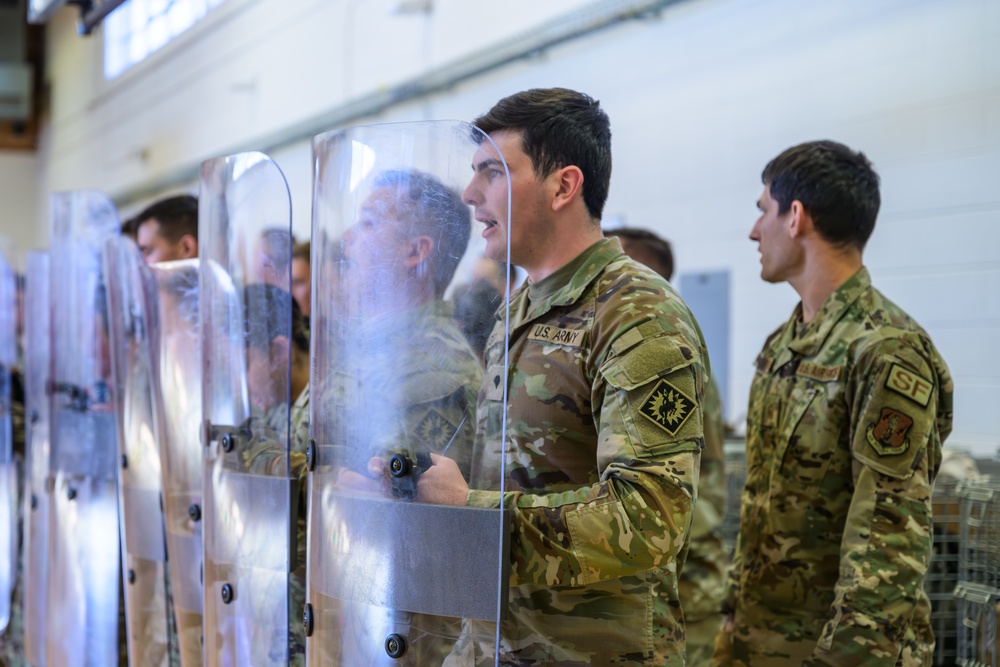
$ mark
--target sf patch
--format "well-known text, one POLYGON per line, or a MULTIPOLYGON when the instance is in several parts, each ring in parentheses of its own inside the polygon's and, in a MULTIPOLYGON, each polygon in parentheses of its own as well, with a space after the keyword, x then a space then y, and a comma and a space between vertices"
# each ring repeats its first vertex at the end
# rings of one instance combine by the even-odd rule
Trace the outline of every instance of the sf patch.
POLYGON ((695 401, 665 380, 661 379, 643 402, 639 410, 641 415, 671 435, 676 435, 682 426, 697 407, 695 401))
POLYGON ((455 434, 457 430, 445 417, 435 410, 431 408, 416 426, 416 435, 428 448, 435 452, 440 452, 447 446, 455 434))
POLYGON ((908 437, 909 431, 913 424, 913 419, 896 409, 886 407, 881 410, 878 422, 869 425, 866 432, 868 442, 880 456, 898 455, 903 453, 909 448, 909 441, 908 437))
POLYGON ((906 369, 894 363, 890 369, 886 382, 887 387, 924 407, 928 405, 933 387, 931 382, 915 372, 906 369))

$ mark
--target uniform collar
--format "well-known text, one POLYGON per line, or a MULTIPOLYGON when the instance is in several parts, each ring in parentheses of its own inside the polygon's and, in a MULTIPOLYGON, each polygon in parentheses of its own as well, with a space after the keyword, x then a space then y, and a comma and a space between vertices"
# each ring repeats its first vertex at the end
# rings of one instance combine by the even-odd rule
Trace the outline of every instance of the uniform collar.
POLYGON ((553 308, 572 304, 576 302, 607 265, 623 254, 619 238, 606 238, 596 242, 575 258, 542 280, 535 283, 529 282, 512 296, 512 312, 528 311, 523 321, 532 320, 544 314, 553 308))
MULTIPOLYGON (((866 268, 862 267, 827 298, 822 307, 807 327, 803 335, 793 337, 788 346, 791 350, 804 356, 813 356, 819 352, 836 323, 843 317, 846 312, 871 286, 870 274, 866 268)), ((802 305, 800 301, 787 326, 793 331, 800 320, 802 305)))

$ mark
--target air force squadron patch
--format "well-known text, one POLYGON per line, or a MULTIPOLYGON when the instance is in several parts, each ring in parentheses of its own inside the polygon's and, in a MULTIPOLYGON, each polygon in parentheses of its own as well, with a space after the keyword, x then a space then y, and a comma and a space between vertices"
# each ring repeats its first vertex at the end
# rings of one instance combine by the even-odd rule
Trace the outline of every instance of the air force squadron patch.
POLYGON ((695 410, 697 406, 696 402, 665 380, 661 379, 644 401, 639 410, 640 414, 672 436, 677 434, 681 427, 695 410))
POLYGON ((878 422, 868 426, 866 433, 868 442, 880 456, 898 455, 904 453, 910 445, 908 437, 909 430, 913 424, 913 419, 901 412, 892 408, 884 407, 881 411, 878 422))

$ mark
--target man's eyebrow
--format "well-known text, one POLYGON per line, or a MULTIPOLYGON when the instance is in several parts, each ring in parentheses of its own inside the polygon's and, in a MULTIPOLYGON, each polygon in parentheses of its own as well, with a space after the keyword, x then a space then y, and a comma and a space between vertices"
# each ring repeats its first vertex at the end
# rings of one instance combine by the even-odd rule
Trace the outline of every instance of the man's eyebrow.
POLYGON ((503 168, 503 164, 500 160, 493 158, 489 158, 484 160, 477 164, 473 164, 472 168, 474 172, 480 172, 492 166, 503 168))

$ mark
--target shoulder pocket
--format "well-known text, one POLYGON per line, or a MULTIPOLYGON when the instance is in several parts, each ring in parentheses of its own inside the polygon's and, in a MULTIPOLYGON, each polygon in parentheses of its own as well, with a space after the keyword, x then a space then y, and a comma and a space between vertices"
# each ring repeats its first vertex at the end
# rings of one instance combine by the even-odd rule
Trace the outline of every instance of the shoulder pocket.
POLYGON ((601 373, 612 385, 621 389, 631 390, 647 383, 654 378, 670 374, 693 363, 699 358, 698 351, 679 335, 663 335, 655 338, 647 339, 605 362, 601 369, 601 373))
MULTIPOLYGON (((601 374, 613 390, 605 395, 604 414, 611 413, 629 438, 638 457, 644 458, 676 452, 700 450, 703 442, 703 417, 700 404, 702 391, 697 374, 698 351, 679 335, 664 335, 643 340, 606 362, 601 368, 601 374)), ((602 423, 602 441, 605 428, 616 426, 602 423)))

